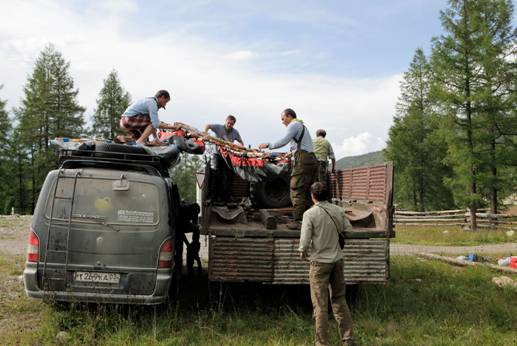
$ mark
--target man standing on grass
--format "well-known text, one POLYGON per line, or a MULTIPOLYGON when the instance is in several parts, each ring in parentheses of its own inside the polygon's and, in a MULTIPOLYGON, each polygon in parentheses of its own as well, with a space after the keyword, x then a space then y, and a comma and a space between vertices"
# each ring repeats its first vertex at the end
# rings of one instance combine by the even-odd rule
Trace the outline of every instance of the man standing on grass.
POLYGON ((352 322, 345 296, 345 284, 343 270, 343 255, 339 243, 339 237, 338 233, 351 230, 352 226, 346 217, 344 209, 328 202, 329 192, 325 183, 317 182, 311 185, 311 195, 314 205, 303 214, 299 251, 302 259, 307 258, 307 253, 310 248, 310 269, 309 274, 311 298, 313 306, 313 315, 316 330, 315 345, 329 345, 328 330, 328 309, 329 285, 333 313, 338 325, 339 335, 343 345, 354 345, 352 337, 352 322))
POLYGON ((295 230, 300 228, 300 222, 304 212, 311 206, 310 193, 310 186, 316 180, 317 170, 317 161, 313 151, 313 146, 311 137, 309 131, 302 121, 298 119, 294 110, 287 108, 281 114, 281 121, 283 125, 287 127, 286 135, 281 139, 273 143, 263 143, 259 145, 259 149, 276 149, 284 146, 289 143, 291 144, 290 152, 294 152, 294 164, 291 172, 290 187, 290 195, 293 206, 293 217, 294 221, 287 224, 287 228, 295 230))

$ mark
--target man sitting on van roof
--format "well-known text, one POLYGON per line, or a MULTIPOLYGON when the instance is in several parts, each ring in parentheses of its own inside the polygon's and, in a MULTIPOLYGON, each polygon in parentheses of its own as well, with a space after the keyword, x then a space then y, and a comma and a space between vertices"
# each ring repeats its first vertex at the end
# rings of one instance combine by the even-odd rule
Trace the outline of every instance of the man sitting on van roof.
POLYGON ((158 110, 161 108, 165 109, 165 105, 171 100, 168 90, 159 90, 154 97, 150 97, 136 101, 127 108, 121 117, 120 122, 121 128, 138 144, 145 144, 148 140, 149 136, 152 134, 155 138, 152 144, 159 145, 161 144, 157 136, 156 130, 159 128, 166 129, 172 129, 176 128, 175 125, 160 121, 158 117, 158 110))

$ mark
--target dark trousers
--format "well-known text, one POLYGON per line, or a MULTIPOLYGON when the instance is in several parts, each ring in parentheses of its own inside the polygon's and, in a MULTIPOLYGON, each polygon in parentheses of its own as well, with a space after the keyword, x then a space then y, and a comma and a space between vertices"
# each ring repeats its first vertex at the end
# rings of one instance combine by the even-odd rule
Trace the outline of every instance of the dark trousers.
POLYGON ((232 168, 229 167, 227 161, 221 155, 217 155, 218 176, 216 180, 216 198, 220 201, 225 202, 229 202, 231 198, 231 188, 233 178, 235 174, 232 168))
POLYGON ((294 158, 294 163, 291 175, 290 186, 290 195, 293 206, 293 218, 299 222, 302 218, 303 214, 312 204, 310 196, 310 188, 317 178, 317 174, 318 162, 314 154, 299 150, 295 152, 294 158))
POLYGON ((324 183, 328 185, 328 161, 324 161, 318 160, 318 181, 324 183))

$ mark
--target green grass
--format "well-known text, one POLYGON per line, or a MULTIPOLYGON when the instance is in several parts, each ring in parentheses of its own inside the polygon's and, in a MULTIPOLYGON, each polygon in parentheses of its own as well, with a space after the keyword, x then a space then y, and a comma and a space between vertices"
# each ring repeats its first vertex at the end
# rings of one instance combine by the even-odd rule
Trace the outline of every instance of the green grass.
MULTIPOLYGON (((27 344, 54 345, 58 331, 66 331, 69 337, 67 344, 78 345, 312 345, 313 332, 308 287, 290 286, 232 285, 223 290, 223 307, 220 311, 217 306, 218 294, 217 285, 210 290, 216 303, 207 303, 207 284, 201 280, 188 282, 187 296, 176 306, 157 308, 156 315, 153 308, 138 307, 90 306, 70 307, 62 311, 21 295, 12 298, 9 304, 18 308, 12 310, 13 321, 20 315, 37 317, 39 321, 24 329, 8 329, 0 332, 1 339, 8 344, 27 344)), ((387 285, 361 286, 351 307, 357 341, 361 345, 513 345, 517 337, 517 290, 496 288, 491 282, 491 277, 499 275, 484 268, 457 268, 438 262, 421 260, 414 257, 397 257, 392 260, 392 278, 387 285)), ((331 323, 332 344, 338 344, 335 323, 331 323)), ((1 275, 6 275, 4 269, 11 266, 0 265, 1 275)))
POLYGON ((396 237, 391 240, 396 243, 420 245, 453 246, 461 246, 515 242, 517 241, 517 231, 510 237, 506 235, 506 231, 500 230, 480 230, 476 232, 465 231, 460 227, 456 226, 446 227, 442 226, 430 227, 426 227, 404 226, 400 225, 396 227, 396 237))
POLYGON ((24 261, 24 256, 7 257, 7 255, 0 253, 0 343, 4 345, 12 345, 17 344, 19 340, 25 340, 25 334, 26 330, 33 330, 37 326, 44 307, 41 302, 28 299, 24 294, 22 281, 19 279, 23 271, 24 261))

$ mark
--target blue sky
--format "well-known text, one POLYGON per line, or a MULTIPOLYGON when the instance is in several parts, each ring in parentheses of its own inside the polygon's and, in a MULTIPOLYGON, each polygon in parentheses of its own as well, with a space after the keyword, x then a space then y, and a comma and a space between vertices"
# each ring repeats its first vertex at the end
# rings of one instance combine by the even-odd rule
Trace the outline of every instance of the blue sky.
POLYGON ((325 128, 338 156, 355 155, 383 148, 391 125, 402 74, 407 68, 417 46, 428 52, 431 38, 440 34, 439 10, 446 7, 446 0, 338 1, 165 1, 108 0, 100 1, 72 0, 21 0, 0 2, 0 84, 4 84, 0 98, 7 99, 9 107, 18 106, 27 75, 31 73, 38 54, 47 43, 53 43, 71 64, 70 71, 80 92, 78 101, 87 108, 86 117, 91 116, 103 80, 112 69, 117 69, 123 86, 135 99, 151 95, 158 89, 170 89, 174 101, 159 115, 163 121, 182 121, 200 128, 206 123, 222 122, 228 113, 238 117, 237 126, 246 142, 253 145, 278 139, 285 131, 279 120, 280 111, 287 107, 294 108, 313 132, 318 128, 325 128))
MULTIPOLYGON (((135 2, 138 10, 125 16, 123 30, 136 38, 143 38, 161 32, 175 32, 194 39, 199 38, 252 52, 258 55, 255 65, 258 71, 269 73, 304 73, 327 74, 346 77, 374 77, 399 73, 407 67, 408 60, 417 46, 427 46, 431 36, 440 33, 439 12, 446 4, 446 0, 342 1, 217 1, 196 0, 192 1, 153 1, 153 6, 146 5, 144 1, 135 2)), ((90 1, 74 1, 74 9, 87 15, 90 1)))

